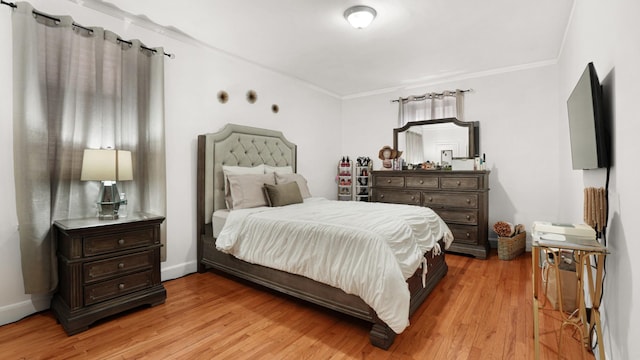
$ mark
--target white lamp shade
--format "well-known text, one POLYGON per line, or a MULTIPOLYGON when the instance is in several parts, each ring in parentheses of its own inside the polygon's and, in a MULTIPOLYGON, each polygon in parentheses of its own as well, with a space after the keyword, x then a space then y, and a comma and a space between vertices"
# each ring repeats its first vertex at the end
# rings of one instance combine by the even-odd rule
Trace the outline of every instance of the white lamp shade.
POLYGON ((373 8, 366 6, 354 6, 349 8, 344 12, 344 16, 347 21, 355 28, 361 29, 369 26, 376 16, 377 12, 373 8))
POLYGON ((133 180, 132 162, 131 151, 108 149, 85 149, 84 151, 81 175, 81 180, 86 181, 90 180, 107 181, 114 181, 133 180))

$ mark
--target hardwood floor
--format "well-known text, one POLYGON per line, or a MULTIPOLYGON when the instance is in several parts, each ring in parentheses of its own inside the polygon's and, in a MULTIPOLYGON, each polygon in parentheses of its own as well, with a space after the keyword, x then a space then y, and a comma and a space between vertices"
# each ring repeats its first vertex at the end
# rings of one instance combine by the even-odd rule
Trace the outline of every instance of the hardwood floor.
MULTIPOLYGON (((165 282, 168 295, 166 303, 152 308, 143 308, 99 322, 85 332, 68 337, 49 311, 33 315, 15 323, 0 327, 0 358, 8 359, 262 359, 533 359, 533 345, 531 299, 531 258, 529 253, 511 261, 500 261, 493 252, 487 261, 447 254, 448 274, 412 318, 410 327, 397 337, 388 352, 371 346, 368 339, 369 325, 324 309, 236 281, 214 273, 196 274, 165 282)), ((559 314, 544 309, 540 315, 542 359, 558 358, 556 341, 559 327, 559 314)), ((583 356, 581 344, 565 329, 563 340, 564 359, 579 359, 583 356)), ((585 359, 593 359, 592 353, 585 353, 585 359)))

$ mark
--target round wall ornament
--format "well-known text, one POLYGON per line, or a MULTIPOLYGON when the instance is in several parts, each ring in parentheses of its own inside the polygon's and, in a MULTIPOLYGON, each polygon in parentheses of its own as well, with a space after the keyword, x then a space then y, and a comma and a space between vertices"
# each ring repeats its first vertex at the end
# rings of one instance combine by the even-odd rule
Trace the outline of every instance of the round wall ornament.
POLYGON ((246 98, 248 102, 252 104, 256 102, 257 100, 257 94, 255 90, 249 90, 246 94, 246 98))
POLYGON ((217 98, 220 103, 224 104, 228 102, 229 96, 227 92, 223 90, 222 90, 217 93, 217 98))

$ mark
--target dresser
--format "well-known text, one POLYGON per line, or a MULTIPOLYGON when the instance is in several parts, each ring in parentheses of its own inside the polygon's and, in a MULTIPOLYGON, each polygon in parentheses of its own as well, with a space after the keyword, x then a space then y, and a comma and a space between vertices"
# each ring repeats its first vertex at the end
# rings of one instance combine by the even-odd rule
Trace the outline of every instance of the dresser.
POLYGON ((488 209, 489 171, 450 171, 428 170, 405 170, 401 171, 372 171, 372 201, 405 204, 428 207, 434 210, 448 225, 454 236, 454 240, 448 251, 467 254, 483 259, 487 258, 489 249, 488 236, 488 209))
POLYGON ((51 308, 55 316, 69 335, 84 331, 96 320, 144 305, 154 306, 165 302, 166 292, 160 278, 160 226, 165 217, 144 213, 138 213, 116 220, 100 220, 96 217, 81 219, 58 220, 54 222, 53 230, 54 238, 57 243, 57 253, 59 282, 57 291, 52 299, 51 308))

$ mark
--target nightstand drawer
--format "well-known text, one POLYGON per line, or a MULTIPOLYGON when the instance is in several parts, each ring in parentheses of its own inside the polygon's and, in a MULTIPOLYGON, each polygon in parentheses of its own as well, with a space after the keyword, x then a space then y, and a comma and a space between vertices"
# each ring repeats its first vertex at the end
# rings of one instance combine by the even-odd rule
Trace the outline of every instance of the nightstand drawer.
POLYGON ((440 180, 440 184, 442 189, 458 189, 471 190, 475 190, 479 189, 479 181, 477 177, 442 177, 440 180))
POLYGON ((144 228, 146 229, 134 230, 128 232, 114 233, 99 236, 87 237, 84 239, 83 246, 84 255, 89 256, 124 250, 139 247, 149 246, 154 244, 154 232, 152 228, 144 228))
POLYGON ((380 176, 375 178, 375 186, 401 188, 405 186, 405 178, 401 176, 380 176))
POLYGON ((108 278, 114 276, 152 268, 153 264, 153 250, 144 251, 144 252, 97 261, 84 263, 84 279, 85 283, 89 283, 108 278))
POLYGON ((85 286, 85 306, 114 298, 122 295, 141 290, 151 287, 153 283, 151 270, 143 272, 132 274, 115 279, 91 285, 85 286))

